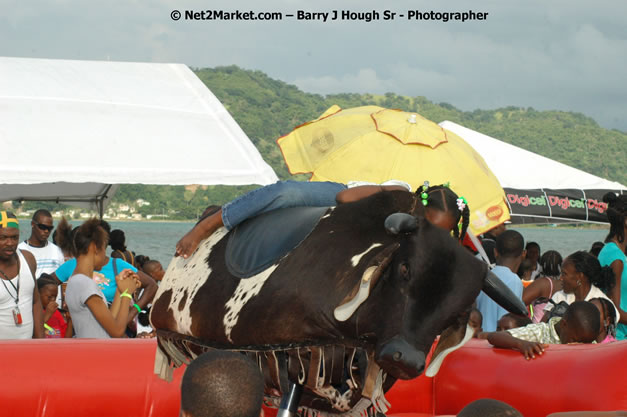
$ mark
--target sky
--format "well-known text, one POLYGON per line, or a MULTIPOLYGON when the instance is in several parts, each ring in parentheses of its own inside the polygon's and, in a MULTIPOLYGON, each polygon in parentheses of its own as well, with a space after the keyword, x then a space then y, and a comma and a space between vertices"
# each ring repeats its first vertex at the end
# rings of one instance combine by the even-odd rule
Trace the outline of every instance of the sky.
POLYGON ((182 63, 194 68, 236 65, 246 69, 261 70, 271 77, 297 86, 305 92, 324 94, 345 92, 383 94, 387 92, 410 96, 424 96, 437 103, 447 102, 462 110, 491 109, 507 106, 532 107, 538 110, 576 111, 592 117, 603 127, 627 130, 627 1, 531 0, 447 0, 378 2, 369 0, 302 1, 294 0, 203 0, 143 0, 0 0, 0 56, 63 59, 182 63), (188 13, 200 16, 202 11, 247 12, 280 12, 281 20, 193 20, 185 17, 188 13), (446 23, 444 13, 467 13, 483 13, 483 19, 454 20, 455 15, 446 23), (298 19, 299 12, 329 14, 326 21, 298 19), (342 11, 363 15, 362 20, 342 19, 342 11), (181 13, 179 21, 172 18, 174 10, 181 13), (395 14, 394 18, 385 20, 386 12, 395 14), (366 12, 371 12, 372 20, 365 22, 366 12), (332 21, 334 10, 339 17, 332 21), (423 19, 414 18, 419 11, 423 19))

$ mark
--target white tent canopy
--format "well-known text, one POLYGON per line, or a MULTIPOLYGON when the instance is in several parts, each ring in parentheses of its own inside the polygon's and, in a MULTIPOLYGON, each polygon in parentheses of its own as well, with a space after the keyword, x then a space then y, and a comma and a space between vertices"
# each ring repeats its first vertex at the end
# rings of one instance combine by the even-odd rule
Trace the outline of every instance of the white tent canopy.
POLYGON ((182 185, 189 184, 263 184, 277 181, 276 175, 225 108, 189 68, 181 64, 165 64, 57 60, 0 57, 0 143, 4 151, 3 162, 0 166, 0 201, 15 200, 51 200, 102 209, 116 190, 115 184, 137 183, 182 185))
POLYGON ((622 184, 606 180, 575 168, 523 149, 449 121, 445 121, 438 124, 442 127, 455 133, 471 145, 484 159, 504 188, 532 189, 537 188, 564 189, 627 189, 622 184))
POLYGON ((627 193, 627 187, 619 183, 607 180, 542 156, 480 133, 449 121, 438 123, 442 127, 455 133, 466 141, 482 156, 505 190, 513 221, 526 222, 551 221, 604 221, 605 215, 600 201, 603 193, 610 191, 618 193, 627 193))

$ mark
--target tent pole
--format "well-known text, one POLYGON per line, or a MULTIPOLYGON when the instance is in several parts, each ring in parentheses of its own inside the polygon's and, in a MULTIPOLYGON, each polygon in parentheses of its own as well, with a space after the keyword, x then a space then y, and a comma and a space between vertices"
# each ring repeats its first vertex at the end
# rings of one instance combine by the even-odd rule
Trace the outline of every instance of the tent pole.
POLYGON ((99 197, 97 200, 98 202, 98 206, 100 219, 103 219, 104 211, 104 201, 107 197, 107 193, 111 190, 112 184, 107 184, 105 187, 104 191, 99 197))

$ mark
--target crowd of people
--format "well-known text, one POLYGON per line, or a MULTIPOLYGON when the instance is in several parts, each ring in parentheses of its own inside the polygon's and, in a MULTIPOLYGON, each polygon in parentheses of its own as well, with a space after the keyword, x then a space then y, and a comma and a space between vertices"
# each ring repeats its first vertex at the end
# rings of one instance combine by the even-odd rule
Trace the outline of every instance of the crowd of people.
POLYGON ((150 305, 157 291, 157 283, 165 276, 162 264, 146 256, 136 255, 125 247, 125 236, 122 230, 111 230, 109 224, 104 220, 92 219, 74 228, 63 218, 55 230, 51 213, 42 209, 35 212, 32 218, 30 237, 19 244, 19 222, 12 212, 0 211, 0 273, 3 285, 0 289, 0 339, 49 338, 64 338, 155 337, 148 319, 150 305), (106 253, 109 245, 113 250, 109 257, 106 253))
MULTIPOLYGON (((0 339, 84 337, 95 338, 124 337, 154 337, 147 313, 164 271, 161 263, 127 249, 123 230, 111 230, 108 222, 93 218, 74 228, 63 218, 56 228, 52 242, 48 241, 55 228, 51 214, 45 210, 38 210, 31 220, 31 236, 19 244, 19 222, 12 212, 2 211, 0 217, 0 339), (108 245, 113 251, 107 255, 108 245)), ((486 339, 496 347, 519 350, 527 360, 541 355, 549 344, 570 343, 606 343, 627 338, 627 196, 608 193, 605 198, 610 229, 605 242, 593 242, 590 250, 563 255, 552 249, 542 252, 539 242, 525 242, 521 234, 502 225, 483 235, 482 244, 493 272, 530 308, 528 316, 517 316, 507 312, 481 291, 469 316, 469 323, 475 330, 475 337, 486 339)), ((410 186, 398 182, 350 187, 335 183, 305 183, 281 182, 252 192, 207 214, 200 222, 176 244, 176 255, 187 257, 193 253, 201 240, 209 236, 218 228, 224 226, 229 230, 246 219, 269 210, 300 205, 331 205, 354 201, 384 190, 407 190, 410 186)), ((431 186, 426 182, 417 192, 427 220, 448 231, 463 244, 469 221, 469 209, 466 201, 445 185, 431 186)))
POLYGON ((525 245, 523 236, 518 232, 500 227, 487 236, 494 244, 492 262, 496 263, 492 270, 529 308, 528 316, 517 316, 506 311, 482 292, 476 299, 476 308, 471 312, 469 323, 475 330, 475 337, 486 339, 496 347, 518 350, 529 360, 541 355, 550 344, 571 343, 606 343, 626 339, 627 321, 627 260, 626 256, 627 238, 627 196, 608 193, 603 199, 608 205, 607 213, 610 229, 605 242, 593 242, 589 251, 577 251, 565 257, 555 250, 548 250, 542 253, 538 242, 529 242, 525 245))

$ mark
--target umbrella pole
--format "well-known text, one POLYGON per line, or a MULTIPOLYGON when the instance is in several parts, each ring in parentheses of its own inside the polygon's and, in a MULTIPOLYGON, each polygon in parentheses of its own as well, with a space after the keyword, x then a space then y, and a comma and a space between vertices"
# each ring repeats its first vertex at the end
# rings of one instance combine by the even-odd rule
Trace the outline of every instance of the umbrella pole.
POLYGON ((481 257, 483 261, 487 263, 488 265, 492 266, 492 265, 486 252, 478 238, 469 230, 468 229, 467 233, 471 241, 477 250, 481 257))

